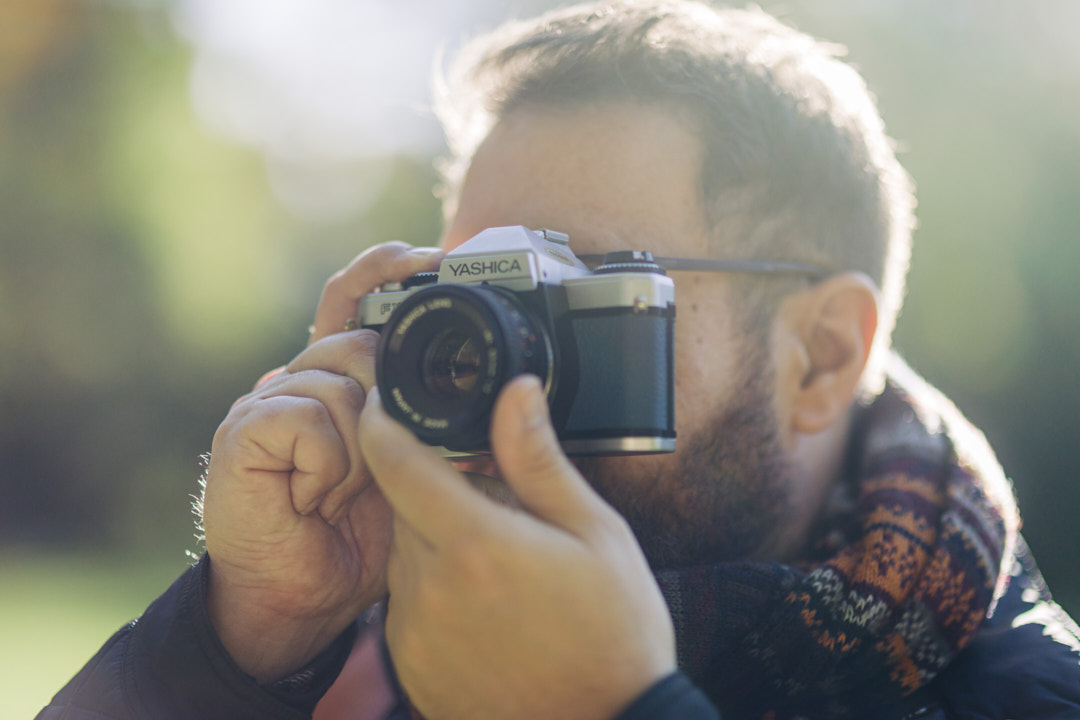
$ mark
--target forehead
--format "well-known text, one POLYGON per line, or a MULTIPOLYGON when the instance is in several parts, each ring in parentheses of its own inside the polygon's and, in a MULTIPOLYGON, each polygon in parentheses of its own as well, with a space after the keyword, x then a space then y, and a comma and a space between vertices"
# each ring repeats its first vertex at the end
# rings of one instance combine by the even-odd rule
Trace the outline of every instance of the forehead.
POLYGON ((686 121, 660 108, 619 103, 575 108, 522 108, 508 115, 492 131, 476 152, 462 186, 457 211, 442 242, 450 250, 484 228, 505 225, 552 228, 570 234, 572 249, 579 254, 600 253, 615 249, 643 249, 666 255, 699 256, 706 252, 706 225, 701 202, 700 178, 703 155, 701 142, 686 121))

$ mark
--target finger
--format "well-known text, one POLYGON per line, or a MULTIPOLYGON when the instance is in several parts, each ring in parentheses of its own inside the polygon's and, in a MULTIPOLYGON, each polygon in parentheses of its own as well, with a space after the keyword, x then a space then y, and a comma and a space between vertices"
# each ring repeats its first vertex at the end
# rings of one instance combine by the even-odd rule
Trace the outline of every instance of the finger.
POLYGON ((408 430, 388 416, 383 409, 376 390, 372 390, 360 418, 360 444, 366 463, 397 516, 435 548, 484 532, 493 522, 492 513, 503 510, 473 489, 464 478, 430 447, 422 443, 408 430))
MULTIPOLYGON (((409 582, 413 579, 420 577, 420 568, 434 556, 434 548, 406 522, 399 516, 395 516, 393 526, 393 548, 401 575, 397 580, 409 582)), ((399 592, 407 588, 399 584, 399 592)))
POLYGON ((367 390, 375 385, 375 359, 379 336, 373 330, 360 330, 351 332, 335 334, 311 345, 288 364, 285 369, 290 373, 298 373, 309 370, 324 370, 351 378, 367 390))
POLYGON ((547 403, 538 378, 532 375, 522 375, 508 383, 501 391, 494 408, 491 426, 491 444, 502 476, 525 508, 541 519, 564 529, 580 537, 596 524, 597 519, 613 512, 592 489, 563 453, 550 422, 547 403))
POLYGON ((282 366, 267 372, 259 378, 252 388, 257 391, 258 389, 283 373, 286 369, 286 367, 282 366))
POLYGON ((330 523, 335 524, 345 512, 351 502, 371 481, 356 439, 359 415, 367 394, 361 385, 349 377, 321 370, 309 370, 286 376, 264 389, 264 394, 253 402, 256 408, 274 398, 287 397, 317 401, 322 407, 347 457, 345 471, 339 475, 294 475, 292 482, 292 498, 295 509, 305 515, 316 510, 330 523))
POLYGON ((285 374, 286 366, 281 366, 263 374, 256 382, 253 387, 251 392, 240 397, 231 404, 230 411, 257 395, 259 391, 276 379, 285 374))
POLYGON ((357 461, 350 453, 350 460, 353 464, 348 475, 338 483, 328 488, 319 488, 323 493, 317 507, 317 512, 328 524, 336 526, 346 517, 357 498, 368 489, 371 478, 366 465, 360 457, 357 461))
POLYGON ((425 565, 429 568, 432 560, 436 560, 434 548, 429 544, 406 522, 399 516, 395 516, 393 527, 393 539, 387 565, 387 587, 389 594, 387 624, 388 642, 392 633, 397 640, 397 628, 391 632, 390 615, 394 615, 396 619, 415 617, 415 607, 420 595, 424 593, 425 587, 431 580, 431 576, 425 573, 425 565))
POLYGON ((325 405, 312 397, 279 396, 261 400, 234 423, 225 422, 216 437, 212 460, 228 456, 241 472, 230 474, 256 481, 245 485, 245 491, 266 496, 243 504, 252 512, 268 512, 270 508, 279 507, 281 496, 288 495, 288 503, 301 515, 314 511, 322 488, 336 486, 348 473, 350 464, 349 455, 325 405), (267 475, 277 475, 289 473, 289 482, 264 482, 267 475), (222 444, 232 444, 239 452, 225 452, 222 444))
POLYGON ((412 248, 405 243, 395 242, 376 246, 362 253, 345 268, 330 278, 323 291, 309 340, 309 345, 335 333, 342 331, 347 321, 355 317, 357 303, 363 296, 372 292, 384 283, 404 280, 414 274, 437 269, 444 253, 436 248, 412 248))

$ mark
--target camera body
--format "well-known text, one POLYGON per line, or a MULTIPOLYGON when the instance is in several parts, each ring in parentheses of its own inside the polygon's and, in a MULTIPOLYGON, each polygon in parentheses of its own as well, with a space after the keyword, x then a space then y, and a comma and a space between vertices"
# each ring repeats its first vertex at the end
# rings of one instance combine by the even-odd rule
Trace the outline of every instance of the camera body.
POLYGON ((376 370, 377 383, 385 410, 429 445, 441 447, 447 457, 489 452, 488 436, 492 406, 500 388, 518 374, 529 372, 541 378, 548 401, 552 422, 563 450, 570 455, 617 455, 674 451, 674 283, 647 253, 624 251, 607 254, 602 265, 591 271, 571 252, 566 234, 515 226, 486 229, 446 255, 437 273, 423 273, 363 297, 358 305, 358 325, 380 331, 376 370))

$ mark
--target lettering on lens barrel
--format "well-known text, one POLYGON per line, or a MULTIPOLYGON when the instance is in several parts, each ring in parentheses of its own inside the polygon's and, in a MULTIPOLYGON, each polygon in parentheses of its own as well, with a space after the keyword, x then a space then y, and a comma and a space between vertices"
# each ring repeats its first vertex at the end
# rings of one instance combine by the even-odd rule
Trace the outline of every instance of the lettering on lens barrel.
POLYGON ((425 442, 441 448, 446 456, 487 453, 491 410, 501 386, 522 372, 540 376, 550 405, 552 421, 564 451, 573 455, 606 455, 669 452, 675 448, 673 352, 675 306, 673 283, 647 253, 610 252, 601 266, 591 271, 573 255, 564 234, 518 226, 486 229, 445 256, 438 273, 421 273, 397 287, 368 295, 358 305, 359 325, 380 331, 376 371, 377 383, 387 411, 425 442))

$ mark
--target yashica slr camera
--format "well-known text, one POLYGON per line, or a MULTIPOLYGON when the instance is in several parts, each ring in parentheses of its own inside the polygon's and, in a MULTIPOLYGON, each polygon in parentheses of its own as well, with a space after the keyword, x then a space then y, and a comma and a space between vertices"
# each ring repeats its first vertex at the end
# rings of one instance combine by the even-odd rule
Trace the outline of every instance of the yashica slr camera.
POLYGON ((591 271, 570 249, 566 234, 517 226, 486 229, 446 255, 438 272, 422 273, 363 297, 358 306, 359 325, 380 331, 376 369, 377 383, 386 411, 428 444, 441 447, 445 456, 487 453, 491 410, 501 386, 520 373, 532 373, 541 378, 560 445, 569 455, 612 455, 670 452, 675 448, 673 347, 675 310, 673 282, 648 253, 623 251, 606 254, 602 264, 591 271))

